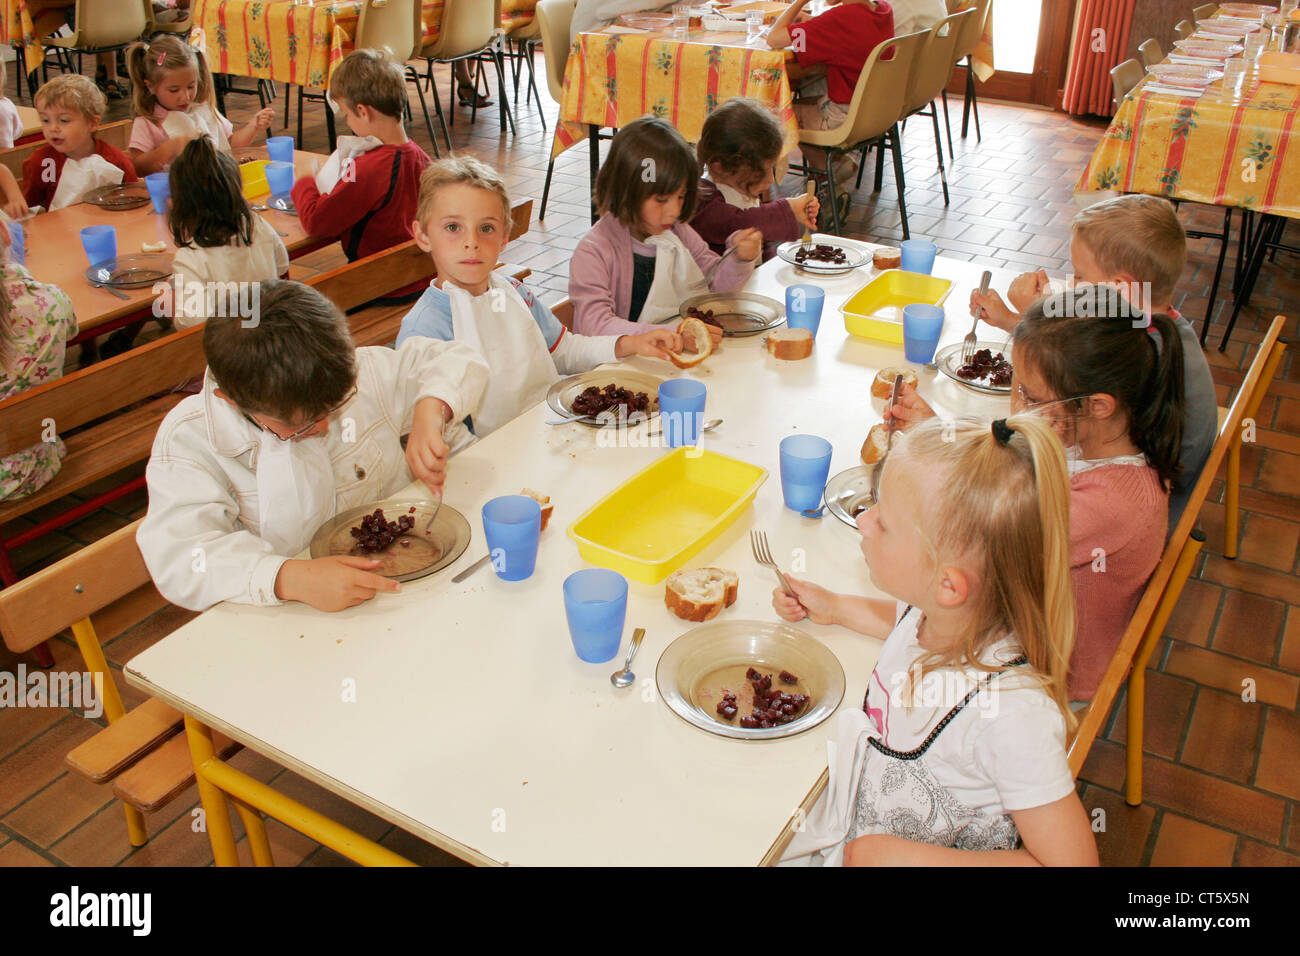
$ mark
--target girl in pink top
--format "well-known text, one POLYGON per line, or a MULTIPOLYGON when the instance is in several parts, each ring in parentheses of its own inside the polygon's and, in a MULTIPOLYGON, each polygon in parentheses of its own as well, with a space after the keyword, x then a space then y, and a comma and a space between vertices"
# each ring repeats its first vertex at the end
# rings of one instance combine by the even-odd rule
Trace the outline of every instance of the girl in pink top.
POLYGON ((213 96, 214 83, 203 53, 173 35, 162 35, 148 44, 138 43, 129 48, 126 58, 133 88, 134 121, 128 150, 139 177, 166 170, 189 141, 199 135, 210 135, 219 148, 228 152, 233 148, 250 146, 259 131, 270 127, 274 110, 268 106, 257 113, 253 119, 236 131, 230 121, 217 112, 213 96))
MULTIPOLYGON (((727 238, 735 250, 706 284, 705 275, 720 259, 685 221, 694 210, 700 170, 694 151, 671 125, 655 117, 642 117, 620 129, 596 180, 595 195, 601 218, 582 239, 572 255, 568 293, 574 308, 574 330, 585 335, 638 334, 678 317, 682 300, 710 291, 734 292, 746 283, 762 253, 762 234, 756 229, 741 229, 727 238)), ((723 330, 709 326, 716 345, 723 330)))

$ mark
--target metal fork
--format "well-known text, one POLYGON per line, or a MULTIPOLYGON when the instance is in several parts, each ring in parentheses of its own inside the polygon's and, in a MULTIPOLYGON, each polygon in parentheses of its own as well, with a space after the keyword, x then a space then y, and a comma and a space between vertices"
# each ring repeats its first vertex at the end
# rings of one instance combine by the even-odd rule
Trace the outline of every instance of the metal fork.
MULTIPOLYGON (((963 338, 962 360, 964 365, 972 360, 976 351, 977 340, 975 330, 983 312, 983 308, 978 308, 972 323, 971 331, 963 338)), ((985 270, 981 278, 980 295, 986 294, 990 285, 992 274, 990 270, 985 270)))
POLYGON ((776 575, 782 587, 786 594, 798 600, 794 591, 772 557, 764 531, 751 531, 751 546, 755 559, 759 564, 769 567, 776 575))
MULTIPOLYGON (((801 242, 801 247, 808 250, 811 246, 811 241, 813 233, 811 226, 807 226, 804 231, 801 242)), ((811 199, 815 191, 815 180, 809 177, 806 187, 806 195, 807 199, 811 199)), ((807 207, 805 204, 805 216, 807 207)))

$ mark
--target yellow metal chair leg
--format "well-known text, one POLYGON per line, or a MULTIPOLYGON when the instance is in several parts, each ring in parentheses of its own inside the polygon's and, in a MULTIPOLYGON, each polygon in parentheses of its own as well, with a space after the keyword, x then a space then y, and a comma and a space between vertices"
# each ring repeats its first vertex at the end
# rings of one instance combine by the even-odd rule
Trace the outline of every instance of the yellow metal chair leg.
POLYGON ((255 866, 260 867, 273 867, 274 863, 264 821, 260 812, 237 798, 231 797, 232 802, 244 825, 255 866))
POLYGON ((1179 598, 1205 540, 1204 533, 1198 530, 1193 532, 1183 547, 1165 590, 1135 655, 1128 682, 1126 760, 1127 764, 1126 785, 1126 802, 1131 806, 1140 806, 1142 802, 1142 776, 1145 688, 1145 671, 1150 658, 1179 598))
POLYGON ((1224 556, 1235 560, 1238 552, 1238 509, 1241 449, 1241 438, 1239 436, 1233 440, 1229 450, 1225 492, 1224 545, 1224 556))
POLYGON ((148 840, 148 836, 143 816, 139 810, 132 806, 124 804, 126 818, 130 843, 134 847, 144 846, 148 840))
POLYGON ((210 729, 187 714, 184 719, 201 802, 205 812, 206 826, 213 852, 214 860, 217 866, 239 866, 238 857, 228 810, 223 792, 205 777, 205 770, 209 763, 220 764, 216 757, 210 729))

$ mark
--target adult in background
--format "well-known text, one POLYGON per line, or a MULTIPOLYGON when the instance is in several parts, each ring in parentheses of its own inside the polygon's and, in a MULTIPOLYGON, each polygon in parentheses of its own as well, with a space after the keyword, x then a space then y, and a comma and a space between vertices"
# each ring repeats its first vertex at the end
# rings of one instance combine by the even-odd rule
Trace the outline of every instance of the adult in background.
POLYGON ((672 1, 656 0, 577 0, 571 23, 570 42, 581 32, 599 30, 609 25, 618 17, 625 14, 669 10, 674 5, 672 1))
POLYGON ((928 30, 937 22, 947 17, 949 13, 944 0, 890 0, 894 19, 894 36, 901 36, 928 30))

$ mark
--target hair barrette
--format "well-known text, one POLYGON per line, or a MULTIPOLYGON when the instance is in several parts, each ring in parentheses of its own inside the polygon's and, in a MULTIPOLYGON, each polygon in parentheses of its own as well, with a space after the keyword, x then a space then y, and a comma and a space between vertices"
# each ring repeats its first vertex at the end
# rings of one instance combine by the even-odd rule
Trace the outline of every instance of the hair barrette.
POLYGON ((995 438, 1000 444, 1004 445, 1008 444, 1012 436, 1014 429, 1007 423, 1006 419, 1000 419, 992 421, 992 432, 995 438))
POLYGON ((166 51, 160 52, 157 58, 157 64, 160 68, 162 66, 166 58, 166 51))

